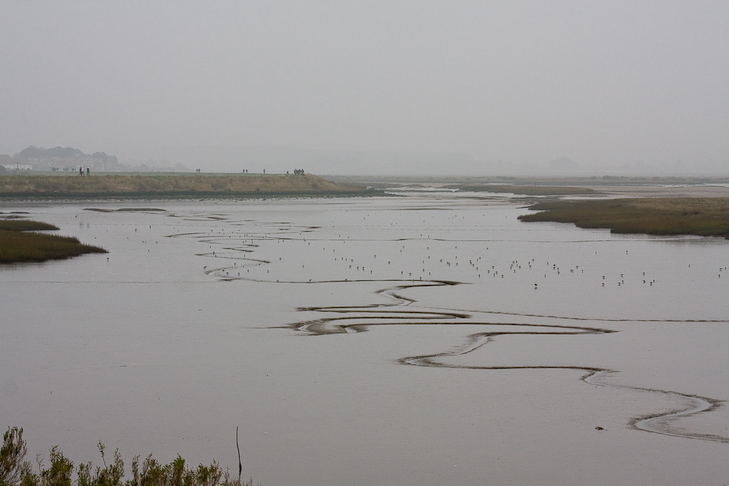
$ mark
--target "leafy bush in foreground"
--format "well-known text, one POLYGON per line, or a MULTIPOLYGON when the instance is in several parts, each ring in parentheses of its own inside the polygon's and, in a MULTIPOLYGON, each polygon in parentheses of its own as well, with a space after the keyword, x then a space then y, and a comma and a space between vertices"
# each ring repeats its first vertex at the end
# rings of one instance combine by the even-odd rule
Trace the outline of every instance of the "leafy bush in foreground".
POLYGON ((73 479, 74 465, 55 446, 50 449, 50 466, 46 468, 40 458, 36 458, 38 473, 34 472, 31 463, 25 459, 27 450, 22 428, 12 427, 5 432, 0 450, 0 486, 74 486, 122 486, 252 486, 252 481, 241 483, 239 478, 233 479, 227 470, 223 471, 217 462, 213 461, 209 466, 200 465, 191 469, 185 467, 185 460, 179 456, 169 464, 162 465, 150 455, 140 464, 138 455, 133 458, 131 467, 132 479, 124 480, 124 463, 118 450, 115 451, 113 462, 107 466, 104 445, 100 442, 98 446, 104 467, 93 467, 91 462, 80 464, 76 470, 76 480, 73 479))

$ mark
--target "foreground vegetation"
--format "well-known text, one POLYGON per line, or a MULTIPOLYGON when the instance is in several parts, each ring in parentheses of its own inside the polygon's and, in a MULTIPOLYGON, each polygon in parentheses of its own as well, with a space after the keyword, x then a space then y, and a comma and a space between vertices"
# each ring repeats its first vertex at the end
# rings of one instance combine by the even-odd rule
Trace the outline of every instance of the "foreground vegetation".
POLYGON ((209 466, 200 465, 196 468, 185 468, 185 460, 179 456, 167 465, 161 464, 150 455, 140 464, 139 455, 133 458, 131 466, 131 479, 124 480, 125 466, 118 449, 114 454, 113 462, 106 464, 105 447, 99 442, 98 447, 104 466, 94 468, 91 462, 79 464, 77 468, 56 447, 50 448, 50 466, 44 467, 41 459, 37 458, 37 473, 30 462, 26 460, 27 450, 22 428, 12 427, 5 432, 0 450, 0 486, 98 486, 252 486, 252 481, 241 483, 240 477, 233 479, 227 470, 223 471, 217 462, 213 461, 209 466))
POLYGON ((58 230, 59 228, 46 223, 26 220, 0 220, 0 264, 6 263, 29 262, 41 262, 53 259, 64 259, 88 253, 107 253, 104 249, 80 243, 78 239, 74 238, 33 232, 43 230, 58 230))
POLYGON ((37 198, 142 197, 252 197, 266 195, 353 195, 364 194, 368 192, 360 186, 334 183, 313 175, 267 175, 192 174, 188 175, 100 175, 82 176, 62 175, 52 176, 48 175, 0 176, 0 198, 37 198))
POLYGON ((552 222, 573 223, 580 228, 607 228, 616 233, 641 233, 653 235, 683 235, 716 236, 729 239, 729 198, 651 198, 574 201, 557 201, 538 203, 529 208, 542 212, 520 216, 519 219, 526 222, 552 222))

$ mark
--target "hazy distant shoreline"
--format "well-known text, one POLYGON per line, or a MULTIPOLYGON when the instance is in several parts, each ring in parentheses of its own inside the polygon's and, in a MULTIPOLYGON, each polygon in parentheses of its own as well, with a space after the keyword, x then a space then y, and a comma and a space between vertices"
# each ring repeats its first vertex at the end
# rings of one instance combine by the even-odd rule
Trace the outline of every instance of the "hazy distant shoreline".
POLYGON ((386 188, 404 184, 418 184, 426 186, 447 186, 451 188, 484 185, 551 187, 577 187, 612 193, 645 195, 649 194, 660 195, 673 195, 677 193, 697 192, 699 194, 710 191, 729 196, 729 177, 709 176, 688 176, 684 177, 670 176, 637 177, 623 176, 596 176, 592 177, 574 176, 546 177, 503 176, 433 176, 383 176, 379 175, 361 176, 324 175, 327 179, 337 183, 353 183, 380 188, 386 188))

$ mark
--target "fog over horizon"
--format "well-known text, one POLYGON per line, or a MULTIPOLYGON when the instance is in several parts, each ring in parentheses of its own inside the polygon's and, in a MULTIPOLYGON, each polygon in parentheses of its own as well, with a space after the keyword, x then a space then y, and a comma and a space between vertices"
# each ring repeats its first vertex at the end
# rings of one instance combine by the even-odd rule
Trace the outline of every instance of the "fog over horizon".
POLYGON ((13 154, 32 144, 39 147, 72 146, 88 153, 101 151, 118 156, 122 163, 184 164, 191 170, 238 172, 242 170, 278 172, 300 168, 326 174, 397 174, 462 175, 659 173, 729 175, 729 1, 433 1, 429 0, 272 2, 130 1, 121 2, 8 0, 0 3, 0 154, 13 154))

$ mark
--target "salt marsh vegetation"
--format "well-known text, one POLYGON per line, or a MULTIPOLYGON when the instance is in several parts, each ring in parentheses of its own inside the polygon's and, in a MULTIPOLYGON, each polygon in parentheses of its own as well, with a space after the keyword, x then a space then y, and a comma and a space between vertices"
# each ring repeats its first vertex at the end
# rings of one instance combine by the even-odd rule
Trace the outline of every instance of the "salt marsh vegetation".
POLYGON ((53 259, 63 259, 90 253, 107 253, 104 249, 90 245, 83 244, 75 237, 58 236, 45 233, 37 233, 37 231, 48 231, 59 230, 56 226, 41 222, 18 219, 0 220, 0 263, 37 262, 41 262, 53 259))
POLYGON ((529 208, 540 212, 520 216, 519 219, 526 222, 555 222, 572 223, 581 228, 606 228, 616 233, 630 234, 639 233, 654 235, 687 235, 729 237, 729 198, 640 198, 608 199, 584 201, 560 201, 542 202, 535 204, 529 208))

